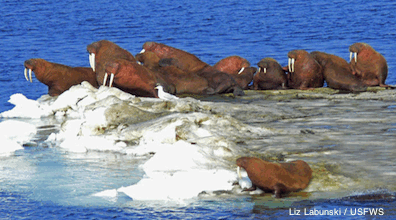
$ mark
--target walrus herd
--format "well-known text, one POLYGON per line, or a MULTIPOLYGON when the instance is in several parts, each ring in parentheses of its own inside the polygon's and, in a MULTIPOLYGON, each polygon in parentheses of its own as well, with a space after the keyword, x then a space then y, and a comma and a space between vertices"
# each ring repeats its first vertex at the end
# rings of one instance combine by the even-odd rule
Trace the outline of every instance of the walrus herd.
MULTIPOLYGON (((26 80, 32 82, 32 71, 40 82, 48 86, 48 95, 53 96, 59 95, 74 85, 87 81, 95 87, 103 86, 116 87, 124 91, 137 96, 158 98, 158 88, 163 92, 170 93, 174 95, 187 94, 212 95, 216 94, 231 93, 237 96, 244 95, 244 90, 308 89, 322 87, 326 81, 328 87, 339 90, 354 92, 361 92, 372 86, 390 87, 384 83, 388 74, 388 67, 385 58, 366 43, 355 43, 349 47, 350 55, 349 63, 342 58, 332 54, 316 51, 310 53, 304 50, 293 50, 288 53, 288 66, 282 67, 275 59, 268 57, 263 59, 253 68, 245 58, 237 56, 226 57, 212 66, 204 62, 194 55, 185 51, 158 42, 146 42, 142 47, 142 51, 134 56, 128 51, 108 40, 100 40, 87 46, 90 68, 84 67, 72 67, 47 61, 43 59, 29 59, 24 62, 26 80)), ((276 163, 268 162, 252 157, 242 157, 236 160, 236 165, 245 169, 253 186, 245 191, 253 190, 257 187, 266 192, 273 192, 277 198, 283 194, 301 190, 307 187, 312 177, 312 171, 308 164, 300 160, 287 163, 276 163)))
POLYGON ((387 60, 369 45, 365 43, 355 43, 349 47, 350 54, 350 63, 338 56, 317 51, 310 53, 304 50, 292 50, 287 54, 289 62, 287 66, 283 67, 274 59, 268 57, 261 60, 256 67, 252 67, 247 60, 239 56, 232 56, 224 58, 212 66, 204 62, 194 55, 185 51, 158 42, 147 42, 143 44, 142 51, 134 56, 128 51, 108 40, 101 40, 86 46, 89 54, 89 63, 92 70, 84 67, 70 67, 60 64, 52 63, 42 59, 32 59, 25 61, 25 77, 28 81, 32 81, 32 70, 39 81, 48 86, 49 95, 56 96, 67 90, 74 85, 87 81, 95 87, 103 85, 113 86, 137 96, 158 98, 158 91, 154 88, 160 83, 165 91, 174 95, 187 94, 212 95, 216 94, 231 93, 235 95, 244 95, 243 90, 306 89, 322 87, 326 81, 328 87, 344 91, 357 92, 365 91, 369 86, 375 86, 390 87, 385 84, 388 72, 387 60))

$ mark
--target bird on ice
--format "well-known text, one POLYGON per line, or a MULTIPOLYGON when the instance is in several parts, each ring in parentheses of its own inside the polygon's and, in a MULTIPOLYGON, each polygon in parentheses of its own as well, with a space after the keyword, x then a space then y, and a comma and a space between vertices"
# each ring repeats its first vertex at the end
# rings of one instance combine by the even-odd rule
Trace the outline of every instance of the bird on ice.
POLYGON ((158 96, 160 99, 168 101, 175 100, 179 99, 179 98, 175 96, 164 91, 162 86, 160 85, 158 85, 154 88, 158 90, 158 96))

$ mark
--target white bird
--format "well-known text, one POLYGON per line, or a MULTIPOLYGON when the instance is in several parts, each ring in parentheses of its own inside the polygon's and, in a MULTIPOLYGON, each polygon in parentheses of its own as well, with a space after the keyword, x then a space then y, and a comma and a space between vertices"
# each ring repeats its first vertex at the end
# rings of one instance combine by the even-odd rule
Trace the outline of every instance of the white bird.
POLYGON ((158 96, 160 99, 168 101, 175 100, 179 99, 179 98, 171 94, 167 93, 164 91, 162 86, 160 85, 158 85, 154 88, 158 90, 158 96))

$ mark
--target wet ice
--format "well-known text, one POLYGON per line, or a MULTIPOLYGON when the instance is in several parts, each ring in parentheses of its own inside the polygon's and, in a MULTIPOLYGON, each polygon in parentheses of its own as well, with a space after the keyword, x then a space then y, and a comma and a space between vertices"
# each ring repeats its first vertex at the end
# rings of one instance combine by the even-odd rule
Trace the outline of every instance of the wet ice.
MULTIPOLYGON (((71 154, 85 154, 89 152, 103 152, 133 156, 138 159, 144 158, 138 169, 146 174, 135 184, 114 188, 104 188, 92 194, 97 197, 109 197, 116 201, 121 192, 136 200, 151 200, 182 201, 197 198, 202 192, 233 191, 232 183, 237 181, 235 159, 241 156, 255 156, 274 161, 303 159, 311 165, 314 171, 314 177, 310 185, 305 191, 314 192, 353 190, 381 187, 392 185, 394 175, 389 170, 391 166, 385 161, 391 161, 395 156, 392 152, 394 139, 390 131, 395 128, 396 121, 393 107, 395 94, 394 90, 381 90, 357 94, 339 94, 334 90, 323 88, 312 91, 248 91, 246 96, 234 98, 226 95, 214 97, 213 101, 205 97, 187 97, 169 101, 151 98, 138 98, 114 88, 102 87, 96 89, 85 82, 72 88, 56 98, 45 95, 37 100, 29 100, 21 94, 16 96, 20 101, 11 101, 16 105, 14 109, 1 113, 4 122, 12 122, 11 117, 48 119, 50 125, 55 124, 59 129, 48 136, 44 142, 49 146, 54 147, 71 154), (369 181, 370 178, 378 181, 369 181)), ((28 129, 32 133, 20 135, 30 140, 37 133, 32 129, 28 129)), ((23 142, 17 142, 17 149, 23 150, 23 142)), ((244 179, 241 184, 248 186, 248 179, 244 179)), ((13 140, 9 133, 6 140, 13 140)))

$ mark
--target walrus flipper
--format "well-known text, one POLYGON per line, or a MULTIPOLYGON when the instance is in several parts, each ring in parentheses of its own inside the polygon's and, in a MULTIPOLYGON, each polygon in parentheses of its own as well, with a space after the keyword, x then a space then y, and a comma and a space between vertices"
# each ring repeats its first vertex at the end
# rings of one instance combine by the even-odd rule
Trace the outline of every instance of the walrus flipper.
POLYGON ((285 193, 287 188, 282 184, 281 183, 277 183, 274 187, 274 197, 277 198, 282 198, 282 193, 285 193))

